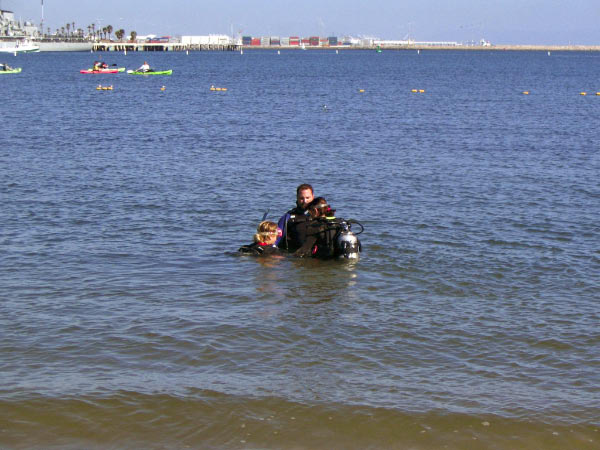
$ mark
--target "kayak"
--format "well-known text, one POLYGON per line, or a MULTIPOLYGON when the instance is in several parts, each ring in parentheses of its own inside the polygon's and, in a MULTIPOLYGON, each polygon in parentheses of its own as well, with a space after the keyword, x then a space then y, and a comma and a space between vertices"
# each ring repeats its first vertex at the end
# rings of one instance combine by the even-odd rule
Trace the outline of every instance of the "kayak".
POLYGON ((115 73, 124 72, 126 68, 118 68, 114 67, 116 68, 95 69, 97 70, 92 69, 88 69, 80 70, 80 73, 85 74, 111 74, 115 73))
POLYGON ((139 75, 171 75, 172 73, 172 69, 168 70, 158 71, 152 71, 142 72, 130 70, 127 71, 128 74, 139 75))
POLYGON ((12 68, 14 69, 4 70, 0 70, 0 74, 11 74, 20 73, 22 70, 22 68, 12 68))

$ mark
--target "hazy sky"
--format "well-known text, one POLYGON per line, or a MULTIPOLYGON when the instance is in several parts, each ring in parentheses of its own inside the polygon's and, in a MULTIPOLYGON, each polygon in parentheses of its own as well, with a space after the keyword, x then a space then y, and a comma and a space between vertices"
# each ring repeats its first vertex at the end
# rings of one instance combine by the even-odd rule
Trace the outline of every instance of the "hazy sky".
MULTIPOLYGON (((567 44, 600 45, 600 0, 422 0, 416 1, 394 0, 269 0, 230 0, 214 1, 192 0, 44 0, 45 27, 49 26, 53 30, 72 22, 85 29, 93 22, 98 29, 111 24, 114 29, 123 28, 127 34, 134 29, 138 34, 179 35, 231 34, 276 36, 345 35, 378 37, 384 39, 403 39, 409 36, 418 41, 469 41, 484 38, 496 44, 567 44)), ((41 0, 0 0, 1 7, 14 12, 17 18, 39 23, 41 18, 41 0)))

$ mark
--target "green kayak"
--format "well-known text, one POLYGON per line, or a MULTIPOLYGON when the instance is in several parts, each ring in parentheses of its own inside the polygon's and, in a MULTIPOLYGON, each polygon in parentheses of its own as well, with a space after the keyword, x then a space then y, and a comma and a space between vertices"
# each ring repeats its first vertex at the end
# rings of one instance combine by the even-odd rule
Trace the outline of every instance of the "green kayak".
POLYGON ((157 71, 137 72, 139 71, 128 70, 127 72, 128 74, 141 75, 170 75, 172 74, 172 70, 157 71))
POLYGON ((14 69, 4 70, 0 70, 0 74, 11 74, 20 73, 22 70, 22 68, 12 68, 14 69))

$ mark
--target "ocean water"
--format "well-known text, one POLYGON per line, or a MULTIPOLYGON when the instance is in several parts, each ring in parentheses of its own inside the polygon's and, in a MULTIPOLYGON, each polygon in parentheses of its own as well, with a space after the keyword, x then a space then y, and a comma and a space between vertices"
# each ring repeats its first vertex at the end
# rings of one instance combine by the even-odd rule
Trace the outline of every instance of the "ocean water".
POLYGON ((97 54, 45 53, 3 57, 6 63, 24 68, 21 74, 1 76, 0 168, 0 448, 35 448, 464 449, 600 449, 600 127, 600 54, 588 53, 417 51, 281 51, 247 51, 243 54, 226 52, 97 54), (358 263, 240 257, 235 249, 249 242, 265 211, 273 221, 294 205, 296 186, 307 181, 344 217, 363 223, 363 253, 358 263), (173 76, 80 75, 96 59, 134 69, 147 60, 153 68, 173 68, 173 76))

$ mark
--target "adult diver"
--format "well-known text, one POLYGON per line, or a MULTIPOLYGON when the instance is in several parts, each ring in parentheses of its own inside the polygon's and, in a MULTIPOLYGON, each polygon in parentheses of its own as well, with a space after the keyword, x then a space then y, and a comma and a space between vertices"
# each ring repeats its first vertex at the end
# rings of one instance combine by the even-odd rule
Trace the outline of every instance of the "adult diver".
POLYGON ((278 247, 291 253, 295 252, 303 245, 306 240, 307 226, 311 218, 307 208, 310 203, 314 200, 314 192, 313 187, 309 184, 302 184, 297 187, 296 193, 297 193, 296 207, 286 212, 278 221, 278 228, 280 235, 276 243, 278 247))

